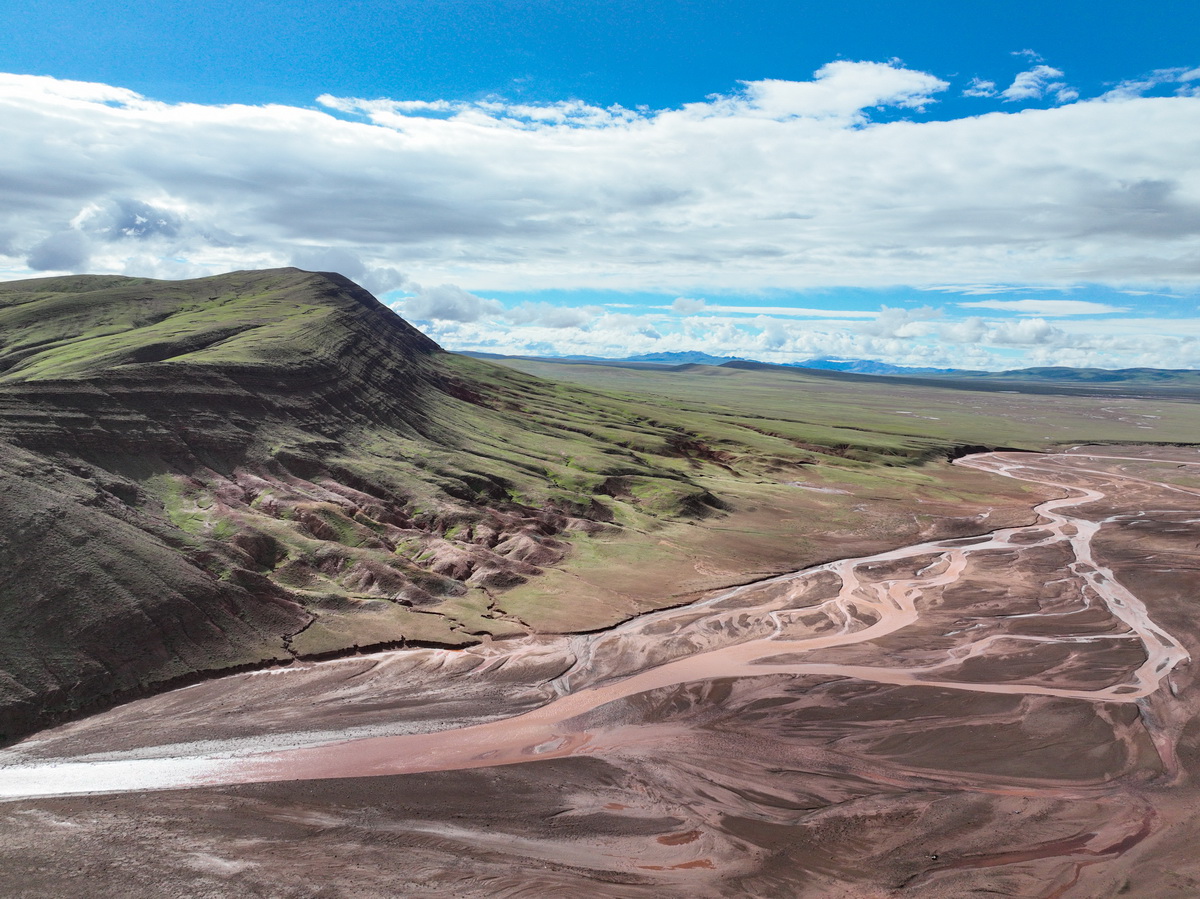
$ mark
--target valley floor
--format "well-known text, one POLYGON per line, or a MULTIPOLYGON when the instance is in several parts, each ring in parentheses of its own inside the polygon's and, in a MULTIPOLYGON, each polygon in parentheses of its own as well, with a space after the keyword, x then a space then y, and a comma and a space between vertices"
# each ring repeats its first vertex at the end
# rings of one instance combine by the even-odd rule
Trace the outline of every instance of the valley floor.
POLYGON ((643 614, 594 634, 522 636, 461 650, 405 650, 232 676, 139 701, 42 733, 0 753, 0 894, 16 896, 702 896, 957 897, 976 895, 1184 897, 1200 894, 1200 866, 1192 850, 1200 834, 1200 701, 1191 690, 1200 634, 1192 606, 1200 576, 1200 453, 1191 449, 1081 447, 1064 454, 991 453, 958 464, 1034 484, 1055 497, 1038 504, 1031 523, 845 559, 706 596, 690 605, 643 614))

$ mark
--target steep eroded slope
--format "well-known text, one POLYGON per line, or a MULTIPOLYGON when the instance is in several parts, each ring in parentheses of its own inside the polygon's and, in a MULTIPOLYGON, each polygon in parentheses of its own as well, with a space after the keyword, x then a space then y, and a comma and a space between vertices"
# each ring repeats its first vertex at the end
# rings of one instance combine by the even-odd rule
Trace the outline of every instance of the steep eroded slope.
POLYGON ((63 714, 229 667, 406 642, 465 643, 526 628, 497 604, 496 592, 535 576, 564 555, 570 535, 593 531, 614 518, 614 506, 639 507, 634 515, 708 514, 720 504, 680 470, 668 425, 630 425, 620 404, 449 355, 342 276, 288 269, 173 282, 94 276, 40 279, 0 287, 0 740, 63 714), (598 430, 582 439, 576 418, 580 414, 598 430), (663 461, 637 451, 667 449, 663 461))

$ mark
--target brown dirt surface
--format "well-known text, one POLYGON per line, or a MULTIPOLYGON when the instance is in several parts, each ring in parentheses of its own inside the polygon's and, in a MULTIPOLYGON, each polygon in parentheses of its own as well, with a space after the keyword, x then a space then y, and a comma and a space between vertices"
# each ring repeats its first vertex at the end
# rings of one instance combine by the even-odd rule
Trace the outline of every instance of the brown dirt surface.
POLYGON ((1039 481, 1045 501, 1021 522, 1002 521, 980 540, 929 534, 903 549, 878 549, 738 588, 715 591, 686 606, 644 614, 594 634, 521 636, 460 650, 405 650, 234 676, 154 697, 43 733, 6 751, 1 760, 0 891, 6 895, 173 896, 777 896, 889 899, 996 895, 1040 897, 1190 897, 1199 894, 1200 702, 1192 684, 1200 637, 1194 605, 1200 567, 1200 452, 1107 447, 1054 456, 1002 453, 968 458, 976 472, 1039 481))

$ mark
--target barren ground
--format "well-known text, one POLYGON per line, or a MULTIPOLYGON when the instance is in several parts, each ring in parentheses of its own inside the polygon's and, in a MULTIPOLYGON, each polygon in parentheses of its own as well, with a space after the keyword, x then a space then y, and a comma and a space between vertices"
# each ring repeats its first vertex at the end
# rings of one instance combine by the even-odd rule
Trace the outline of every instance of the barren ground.
POLYGON ((1200 453, 1192 449, 1080 448, 1064 455, 986 454, 959 463, 1042 485, 1049 496, 1031 524, 853 558, 709 595, 687 606, 645 614, 593 635, 517 637, 463 650, 407 650, 235 676, 146 699, 36 736, 0 754, 0 894, 15 896, 709 896, 958 897, 975 895, 1184 897, 1200 894, 1199 702, 1191 686, 1200 637, 1193 606, 1200 576, 1200 453))

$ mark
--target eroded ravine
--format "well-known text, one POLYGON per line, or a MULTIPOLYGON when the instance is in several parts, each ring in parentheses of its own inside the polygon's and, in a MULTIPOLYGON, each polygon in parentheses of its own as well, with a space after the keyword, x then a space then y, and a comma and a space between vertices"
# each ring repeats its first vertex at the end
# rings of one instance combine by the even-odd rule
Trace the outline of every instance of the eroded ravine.
MULTIPOLYGON (((692 605, 646 615, 600 634, 488 647, 478 677, 518 664, 525 653, 556 654, 576 664, 547 682, 554 698, 530 711, 454 729, 337 740, 321 733, 307 747, 303 730, 222 745, 219 750, 175 748, 158 758, 142 752, 121 756, 27 759, 20 745, 5 753, 13 763, 0 768, 0 797, 9 798, 459 770, 579 755, 603 756, 661 742, 687 729, 686 722, 594 725, 595 710, 651 691, 715 679, 787 675, 998 694, 1053 697, 1099 703, 1135 703, 1157 693, 1187 654, 1180 641, 1153 621, 1144 604, 1096 560, 1091 542, 1102 525, 1069 512, 1107 497, 1095 484, 1079 486, 1080 478, 1119 483, 1123 475, 1019 454, 984 454, 959 461, 972 467, 1064 489, 1071 495, 1038 504, 1038 524, 1001 530, 976 538, 937 540, 859 558, 843 560, 724 592, 692 605), (901 660, 841 661, 830 656, 858 652, 914 627, 971 568, 999 555, 1016 559, 1033 552, 1064 553, 1063 578, 1077 584, 1079 606, 996 618, 1037 620, 1052 633, 984 633, 974 640, 967 630, 934 659, 917 653, 901 660), (1119 678, 1097 686, 1054 677, 986 680, 963 675, 969 666, 1018 644, 1077 649, 1091 645, 1140 645, 1145 660, 1119 678), (1098 632, 1074 633, 1061 627, 1076 611, 1104 609, 1114 624, 1098 632)), ((1159 752, 1169 770, 1170 746, 1160 740, 1159 752)))

